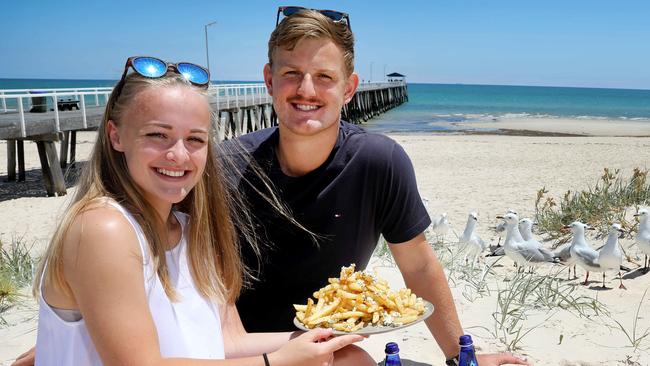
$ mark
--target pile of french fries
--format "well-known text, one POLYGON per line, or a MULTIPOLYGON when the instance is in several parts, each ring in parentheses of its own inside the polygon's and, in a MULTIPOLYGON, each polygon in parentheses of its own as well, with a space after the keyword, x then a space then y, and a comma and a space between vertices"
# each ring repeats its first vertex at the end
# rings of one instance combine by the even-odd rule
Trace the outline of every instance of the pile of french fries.
POLYGON ((313 293, 316 304, 312 298, 308 298, 306 305, 294 304, 297 319, 307 328, 321 327, 347 332, 354 332, 368 325, 379 326, 399 326, 413 322, 425 311, 423 300, 415 295, 407 288, 401 289, 396 292, 392 291, 386 281, 367 273, 355 271, 355 264, 341 268, 340 278, 329 278, 328 285, 313 293))

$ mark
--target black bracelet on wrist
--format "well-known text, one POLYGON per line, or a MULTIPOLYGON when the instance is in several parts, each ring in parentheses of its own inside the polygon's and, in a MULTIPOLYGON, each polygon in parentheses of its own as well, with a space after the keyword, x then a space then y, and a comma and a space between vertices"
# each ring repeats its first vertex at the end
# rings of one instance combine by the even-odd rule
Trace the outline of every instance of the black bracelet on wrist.
POLYGON ((268 359, 267 353, 263 353, 262 355, 263 357, 265 366, 270 366, 270 363, 268 359))
POLYGON ((459 355, 457 355, 451 358, 446 360, 445 364, 448 366, 458 366, 459 364, 459 355))

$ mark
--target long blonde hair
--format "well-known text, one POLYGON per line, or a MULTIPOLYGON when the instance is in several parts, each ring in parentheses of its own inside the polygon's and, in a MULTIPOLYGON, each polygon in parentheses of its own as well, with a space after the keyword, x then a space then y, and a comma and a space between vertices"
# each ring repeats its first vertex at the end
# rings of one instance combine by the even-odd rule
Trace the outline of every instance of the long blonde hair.
MULTIPOLYGON (((42 275, 45 282, 55 286, 71 296, 71 290, 63 275, 63 243, 72 222, 99 199, 106 198, 113 199, 125 207, 139 223, 147 239, 157 273, 168 296, 176 300, 176 295, 170 280, 165 259, 166 237, 166 226, 150 204, 145 200, 142 189, 135 184, 128 172, 124 154, 113 149, 107 131, 108 120, 113 120, 116 124, 129 123, 121 119, 125 109, 129 107, 136 94, 147 88, 161 88, 181 85, 195 90, 207 98, 205 91, 193 86, 180 75, 171 72, 162 77, 154 79, 143 77, 135 73, 128 75, 116 85, 108 101, 102 122, 99 127, 97 139, 89 160, 81 173, 76 193, 64 215, 51 241, 39 268, 34 285, 35 294, 39 293, 42 275)), ((208 145, 208 154, 204 174, 195 186, 181 202, 176 205, 177 209, 190 215, 188 235, 188 260, 196 288, 203 296, 220 301, 235 302, 243 285, 246 271, 240 257, 240 248, 238 242, 238 232, 253 246, 255 241, 246 229, 251 218, 242 207, 233 210, 233 197, 229 192, 220 161, 216 155, 216 148, 211 129, 208 145)))

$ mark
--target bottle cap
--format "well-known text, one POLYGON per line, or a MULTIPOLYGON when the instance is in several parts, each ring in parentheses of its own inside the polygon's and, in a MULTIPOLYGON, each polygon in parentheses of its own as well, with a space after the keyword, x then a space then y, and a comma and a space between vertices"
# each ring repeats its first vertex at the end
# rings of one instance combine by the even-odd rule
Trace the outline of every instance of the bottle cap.
POLYGON ((470 335, 464 335, 459 337, 459 344, 462 346, 472 345, 473 343, 472 339, 470 335))
POLYGON ((386 344, 385 349, 385 353, 388 354, 394 354, 399 352, 399 348, 396 342, 390 342, 386 344))

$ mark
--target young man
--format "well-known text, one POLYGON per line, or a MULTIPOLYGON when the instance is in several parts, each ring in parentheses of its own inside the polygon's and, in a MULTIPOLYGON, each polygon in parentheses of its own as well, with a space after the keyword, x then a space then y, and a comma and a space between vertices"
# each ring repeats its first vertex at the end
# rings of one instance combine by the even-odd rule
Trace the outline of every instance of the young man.
MULTIPOLYGON (((342 267, 355 262, 359 270, 365 268, 381 234, 390 243, 389 247, 408 288, 435 305, 435 313, 425 322, 452 366, 459 352, 458 339, 463 333, 443 269, 423 233, 430 223, 417 189, 413 168, 409 158, 397 143, 382 135, 368 133, 341 120, 341 108, 352 99, 359 82, 358 76, 353 72, 354 42, 347 14, 329 11, 300 10, 290 6, 278 10, 286 16, 271 34, 268 53, 269 62, 264 68, 264 78, 278 118, 279 126, 242 136, 240 140, 249 151, 257 165, 266 173, 280 198, 288 205, 296 220, 314 235, 291 224, 287 219, 277 216, 271 205, 256 192, 263 189, 251 168, 243 174, 251 184, 241 183, 241 190, 247 197, 260 230, 261 239, 270 243, 259 260, 255 253, 244 250, 244 257, 258 279, 238 300, 237 309, 248 332, 293 330, 293 304, 305 302, 313 292, 326 284, 329 277, 337 277, 342 267)), ((527 364, 523 360, 507 354, 478 356, 480 365, 527 364)))

